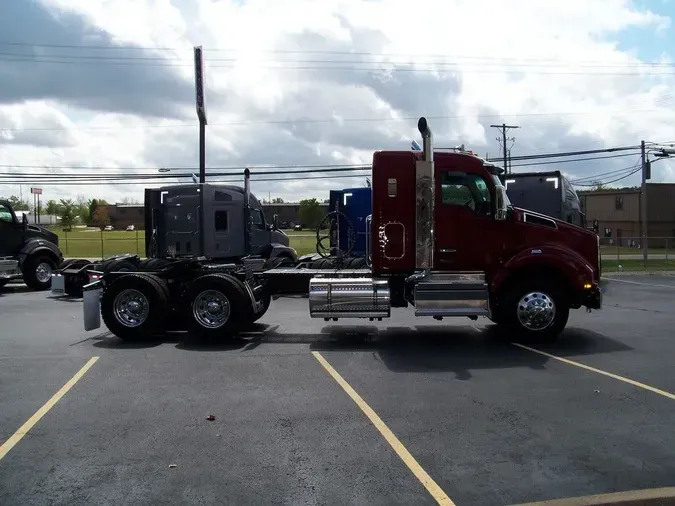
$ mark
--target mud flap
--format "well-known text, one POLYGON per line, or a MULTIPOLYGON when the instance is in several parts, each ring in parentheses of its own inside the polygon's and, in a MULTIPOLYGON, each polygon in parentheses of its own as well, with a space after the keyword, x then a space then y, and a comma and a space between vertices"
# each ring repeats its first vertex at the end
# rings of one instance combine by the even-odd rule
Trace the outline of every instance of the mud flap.
POLYGON ((51 291, 52 295, 56 296, 60 296, 65 295, 65 277, 60 274, 52 274, 52 278, 51 291))
POLYGON ((83 286, 83 319, 85 332, 97 329, 101 327, 100 300, 102 292, 102 287, 99 281, 83 286))

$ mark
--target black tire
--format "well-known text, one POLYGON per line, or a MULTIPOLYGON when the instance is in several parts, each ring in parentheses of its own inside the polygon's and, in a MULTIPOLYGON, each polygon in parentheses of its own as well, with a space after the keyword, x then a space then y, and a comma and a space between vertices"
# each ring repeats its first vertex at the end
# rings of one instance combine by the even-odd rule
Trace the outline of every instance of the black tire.
POLYGON ((163 325, 168 309, 169 290, 165 282, 155 276, 149 274, 131 273, 118 278, 104 291, 101 301, 101 313, 103 321, 109 330, 118 337, 124 340, 137 341, 149 339, 165 329, 163 325), (133 318, 134 314, 125 316, 116 313, 116 304, 122 302, 119 297, 129 296, 138 303, 147 304, 147 311, 141 311, 141 315, 136 314, 137 318, 133 318))
POLYGON ((48 290, 51 286, 51 275, 56 268, 56 262, 52 256, 45 254, 38 253, 27 257, 22 266, 23 279, 25 283, 30 289, 43 291, 48 290))
POLYGON ((78 259, 67 259, 60 263, 57 268, 60 270, 66 269, 70 265, 78 259))
POLYGON ((150 258, 140 262, 138 266, 138 271, 158 271, 172 263, 170 260, 162 258, 150 258))
POLYGON ((200 277, 191 282, 187 290, 184 317, 188 331, 192 336, 209 340, 233 338, 241 328, 249 324, 253 319, 252 308, 249 296, 241 282, 237 279, 227 274, 209 274, 200 277), (205 306, 210 303, 215 304, 213 311, 209 311, 205 306))
POLYGON ((137 272, 137 265, 133 262, 128 259, 118 259, 108 262, 103 268, 103 273, 116 272, 137 272))
POLYGON ((503 299, 504 302, 496 313, 493 320, 513 333, 510 338, 516 340, 539 341, 549 341, 554 339, 565 329, 569 316, 569 298, 559 282, 550 279, 542 278, 538 280, 525 280, 508 287, 503 299), (529 306, 531 318, 528 320, 526 311, 529 306))

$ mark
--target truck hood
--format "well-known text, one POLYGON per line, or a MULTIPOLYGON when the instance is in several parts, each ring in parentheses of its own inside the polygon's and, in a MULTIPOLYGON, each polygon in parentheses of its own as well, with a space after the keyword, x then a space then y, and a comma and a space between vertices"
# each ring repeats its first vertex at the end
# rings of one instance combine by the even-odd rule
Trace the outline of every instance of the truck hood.
POLYGON ((526 247, 553 245, 572 250, 581 256, 595 269, 598 280, 600 273, 600 261, 598 236, 593 232, 567 222, 526 209, 514 207, 513 210, 516 227, 516 243, 526 247))
POLYGON ((46 228, 38 225, 28 224, 26 227, 26 237, 29 239, 42 239, 50 242, 58 246, 58 236, 54 233, 46 228))

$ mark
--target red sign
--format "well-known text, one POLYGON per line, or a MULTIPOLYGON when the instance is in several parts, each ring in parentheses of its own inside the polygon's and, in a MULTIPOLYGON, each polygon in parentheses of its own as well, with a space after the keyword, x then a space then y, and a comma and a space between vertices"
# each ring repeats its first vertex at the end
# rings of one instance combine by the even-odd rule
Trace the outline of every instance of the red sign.
POLYGON ((34 194, 41 195, 42 193, 42 189, 40 188, 31 188, 31 193, 34 194))

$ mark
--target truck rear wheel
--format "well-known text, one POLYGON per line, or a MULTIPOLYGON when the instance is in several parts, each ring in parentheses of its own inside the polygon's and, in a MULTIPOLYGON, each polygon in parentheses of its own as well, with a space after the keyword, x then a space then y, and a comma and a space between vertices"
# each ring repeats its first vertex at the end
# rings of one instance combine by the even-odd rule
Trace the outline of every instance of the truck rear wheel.
POLYGON ((516 339, 523 338, 527 340, 550 340, 555 338, 565 329, 569 316, 569 303, 565 292, 558 284, 551 280, 543 279, 539 280, 529 280, 518 283, 509 289, 505 295, 504 304, 499 310, 498 324, 505 326, 515 334, 511 337, 516 339))
POLYGON ((210 274, 195 279, 188 288, 186 296, 188 303, 185 315, 185 320, 190 334, 197 337, 209 339, 233 337, 241 327, 252 319, 252 309, 249 297, 240 281, 233 277, 225 274, 210 274))
POLYGON ((51 286, 51 276, 56 267, 56 263, 52 257, 48 255, 39 253, 33 256, 29 256, 24 262, 22 268, 23 278, 26 285, 33 290, 48 290, 51 286))
POLYGON ((168 309, 168 288, 163 280, 151 275, 143 274, 128 274, 118 278, 104 291, 101 301, 101 315, 106 326, 113 334, 124 340, 141 340, 149 338, 163 329, 162 323, 168 309))

